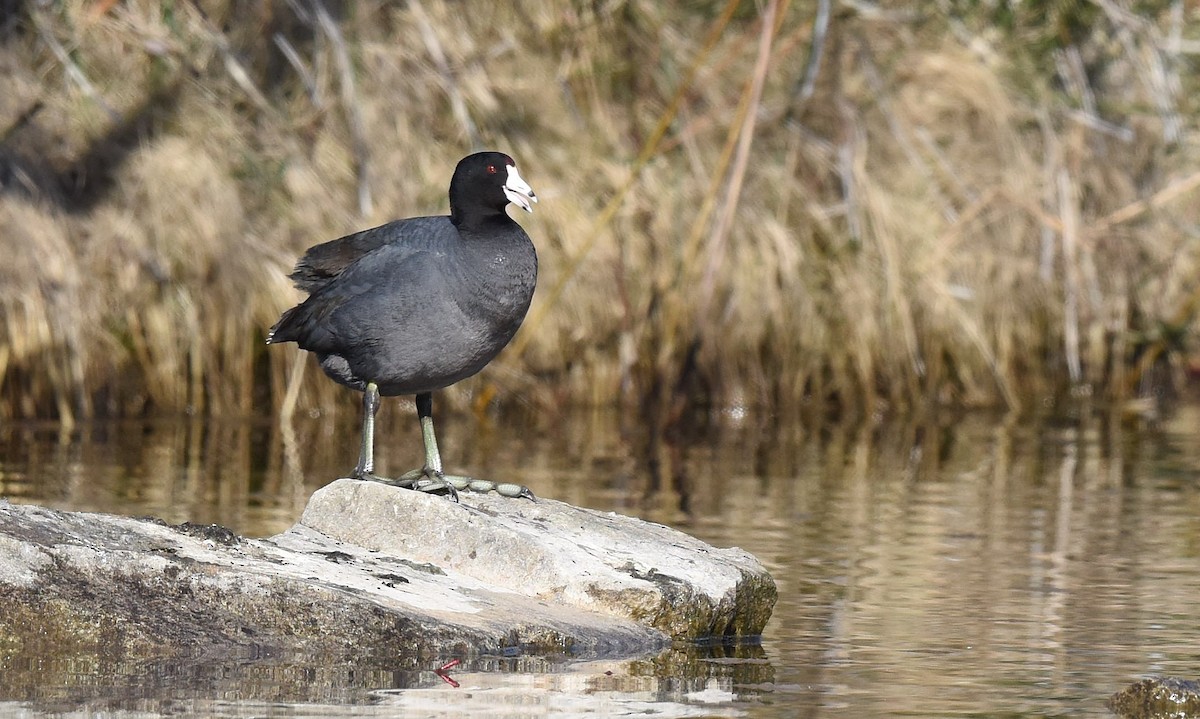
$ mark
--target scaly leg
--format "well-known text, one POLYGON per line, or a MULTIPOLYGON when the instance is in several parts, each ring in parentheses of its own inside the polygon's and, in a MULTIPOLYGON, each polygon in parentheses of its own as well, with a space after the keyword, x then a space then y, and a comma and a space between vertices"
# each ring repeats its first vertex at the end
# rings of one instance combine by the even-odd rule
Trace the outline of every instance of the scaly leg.
POLYGON ((359 457, 357 465, 352 474, 353 478, 376 481, 388 481, 384 478, 380 478, 373 473, 373 456, 375 419, 380 403, 380 398, 377 385, 373 383, 368 383, 364 391, 363 406, 363 423, 359 457))
MULTIPOLYGON (((377 385, 369 382, 364 390, 363 409, 363 425, 359 459, 352 474, 352 478, 378 482, 394 486, 423 491, 446 494, 457 502, 457 495, 454 486, 441 480, 440 461, 437 451, 435 438, 432 449, 432 464, 430 459, 429 442, 428 436, 432 436, 432 426, 431 421, 426 441, 426 470, 414 476, 412 472, 398 479, 393 479, 376 475, 373 470, 373 454, 375 417, 379 409, 380 399, 377 385), (417 481, 422 476, 428 476, 432 481, 417 481)), ((427 404, 431 404, 428 393, 426 394, 427 404)))

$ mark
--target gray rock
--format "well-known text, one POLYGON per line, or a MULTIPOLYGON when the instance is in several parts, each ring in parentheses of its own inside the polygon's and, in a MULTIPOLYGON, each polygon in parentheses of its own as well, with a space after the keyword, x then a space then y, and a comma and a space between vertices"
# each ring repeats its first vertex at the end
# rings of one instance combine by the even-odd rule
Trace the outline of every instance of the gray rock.
POLYGON ((220 654, 279 650, 316 652, 328 657, 430 657, 434 655, 566 651, 581 656, 630 656, 658 650, 674 639, 759 634, 775 601, 775 584, 754 557, 738 549, 717 549, 661 525, 545 500, 534 502, 463 493, 463 504, 370 482, 339 480, 315 493, 296 527, 264 540, 245 539, 219 526, 168 526, 161 521, 71 512, 0 502, 0 655, 45 646, 58 654, 118 651, 133 656, 220 654))

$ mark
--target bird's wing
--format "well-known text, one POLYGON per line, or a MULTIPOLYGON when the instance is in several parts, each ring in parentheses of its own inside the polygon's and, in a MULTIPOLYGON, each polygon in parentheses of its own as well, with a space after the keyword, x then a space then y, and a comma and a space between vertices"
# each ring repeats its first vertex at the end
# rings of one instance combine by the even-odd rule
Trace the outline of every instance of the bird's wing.
POLYGON ((364 258, 376 253, 385 246, 404 248, 413 251, 430 248, 448 232, 454 230, 448 216, 431 216, 402 219, 313 246, 300 258, 290 276, 298 289, 312 293, 329 283, 364 258))
MULTIPOLYGON (((374 248, 359 255, 313 285, 310 296, 302 303, 286 311, 268 334, 268 343, 276 343, 294 341, 308 351, 332 353, 342 346, 341 334, 361 332, 365 342, 372 333, 361 328, 350 328, 346 323, 371 325, 370 316, 364 321, 353 312, 339 312, 355 303, 373 305, 378 298, 371 295, 390 295, 393 301, 405 302, 420 291, 421 282, 439 262, 438 257, 447 251, 446 244, 456 232, 448 218, 438 217, 399 221, 357 235, 377 234, 360 242, 359 248, 374 243, 374 248), (379 233, 389 237, 386 242, 378 242, 379 233)), ((332 271, 335 254, 330 250, 315 255, 332 271)), ((326 244, 330 245, 357 238, 352 235, 326 244)), ((298 265, 298 270, 312 254, 311 250, 298 265)))

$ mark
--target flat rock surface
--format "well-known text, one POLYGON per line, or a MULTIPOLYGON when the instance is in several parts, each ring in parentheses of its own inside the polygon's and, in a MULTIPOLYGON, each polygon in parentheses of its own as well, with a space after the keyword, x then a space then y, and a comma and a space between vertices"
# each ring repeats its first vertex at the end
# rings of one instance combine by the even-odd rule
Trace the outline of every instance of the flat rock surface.
POLYGON ((297 526, 270 539, 244 539, 219 526, 167 525, 156 520, 67 512, 0 501, 0 655, 42 645, 57 653, 111 651, 140 655, 284 651, 319 652, 329 656, 427 656, 457 654, 568 652, 580 656, 629 656, 656 651, 673 639, 759 634, 775 602, 775 584, 754 557, 738 549, 717 549, 662 525, 545 500, 534 502, 462 493, 462 503, 375 483, 340 479, 315 493, 297 526))
POLYGON ((392 488, 377 483, 340 480, 314 493, 299 523, 347 543, 433 565, 477 581, 543 601, 625 619, 680 639, 761 633, 775 601, 775 584, 753 555, 739 549, 719 549, 665 526, 618 514, 582 509, 553 500, 521 501, 498 496, 461 493, 461 504, 413 492, 398 496, 392 488))

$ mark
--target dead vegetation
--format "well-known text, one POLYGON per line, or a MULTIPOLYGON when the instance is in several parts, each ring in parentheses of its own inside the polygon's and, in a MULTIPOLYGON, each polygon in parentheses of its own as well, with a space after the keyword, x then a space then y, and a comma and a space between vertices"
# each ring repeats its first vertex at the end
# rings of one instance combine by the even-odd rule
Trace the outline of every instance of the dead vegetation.
POLYGON ((308 245, 399 216, 442 212, 448 169, 466 152, 484 145, 513 153, 544 200, 525 224, 539 244, 544 274, 530 319, 496 366, 455 394, 490 401, 493 383, 539 406, 626 401, 660 428, 694 405, 731 404, 869 414, 939 404, 1031 406, 1073 390, 1121 400, 1179 381, 1200 302, 1194 66, 1199 23, 1182 2, 1143 3, 1138 15, 1113 2, 913 5, 784 1, 665 4, 640 0, 469 4, 440 0, 343 4, 304 0, 253 3, 65 0, 25 5, 0 31, 0 417, 74 417, 181 411, 247 414, 280 408, 335 408, 333 384, 298 375, 299 354, 263 345, 264 330, 299 296, 284 279, 296 255, 308 245), (1011 7, 1046 17, 992 16, 1011 7))

